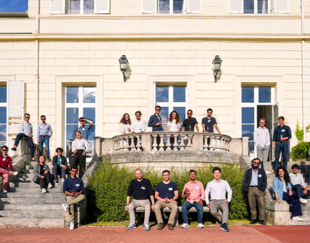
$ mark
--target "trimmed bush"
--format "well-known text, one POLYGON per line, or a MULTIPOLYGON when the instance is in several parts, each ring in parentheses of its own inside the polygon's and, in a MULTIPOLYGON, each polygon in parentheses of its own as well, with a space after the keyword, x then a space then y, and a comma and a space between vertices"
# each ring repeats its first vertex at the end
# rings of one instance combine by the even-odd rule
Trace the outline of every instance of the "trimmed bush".
MULTIPOLYGON (((123 167, 116 164, 112 164, 109 160, 99 161, 99 166, 90 179, 87 189, 87 213, 89 222, 98 222, 102 221, 107 222, 129 220, 129 213, 124 209, 126 205, 127 189, 131 180, 135 178, 132 168, 123 167)), ((227 180, 231 187, 233 192, 232 202, 229 204, 230 210, 230 219, 245 219, 248 215, 246 194, 242 187, 242 181, 244 173, 239 167, 229 164, 222 166, 222 179, 227 180)), ((179 194, 178 205, 182 206, 185 201, 181 194, 184 186, 189 180, 189 170, 176 170, 172 168, 171 171, 171 180, 177 184, 179 189, 179 194)), ((157 184, 163 180, 162 176, 160 171, 149 168, 143 169, 143 177, 150 180, 154 190, 157 184)), ((201 181, 205 188, 209 181, 214 180, 212 173, 213 166, 201 168, 197 169, 197 180, 201 181)))
POLYGON ((297 145, 292 148, 291 157, 292 155, 293 160, 298 160, 303 159, 307 157, 308 157, 308 153, 310 145, 310 143, 308 142, 299 142, 297 145))

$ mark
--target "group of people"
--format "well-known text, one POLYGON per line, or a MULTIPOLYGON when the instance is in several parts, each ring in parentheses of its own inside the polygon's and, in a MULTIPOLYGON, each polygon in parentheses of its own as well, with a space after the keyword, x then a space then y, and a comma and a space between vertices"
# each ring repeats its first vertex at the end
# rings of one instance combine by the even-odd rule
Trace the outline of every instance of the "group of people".
MULTIPOLYGON (((178 212, 178 207, 177 200, 179 196, 178 185, 170 180, 170 171, 166 170, 162 171, 163 181, 157 184, 155 188, 155 199, 154 198, 151 182, 147 179, 143 178, 142 169, 136 169, 135 172, 136 179, 132 180, 129 185, 127 193, 127 200, 125 210, 129 211, 130 221, 130 225, 126 228, 129 230, 136 228, 135 217, 135 208, 142 207, 145 209, 144 224, 144 228, 146 231, 150 231, 149 223, 149 219, 151 211, 155 211, 156 218, 158 223, 158 230, 162 230, 164 228, 161 210, 167 206, 171 211, 167 226, 169 230, 173 230, 176 216, 178 212), (131 196, 133 197, 132 203, 130 200, 131 196)), ((183 223, 181 227, 184 229, 189 227, 187 214, 189 209, 193 207, 198 211, 198 223, 197 227, 204 228, 203 221, 203 203, 204 201, 209 208, 211 213, 220 224, 220 228, 225 232, 229 232, 228 225, 229 209, 228 204, 230 203, 232 196, 232 191, 227 181, 221 179, 221 169, 218 167, 214 167, 213 172, 214 180, 208 183, 205 190, 203 184, 196 179, 197 174, 195 170, 189 170, 189 182, 185 184, 181 195, 186 198, 186 202, 183 204, 182 209, 183 223), (218 213, 220 209, 223 213, 218 213)))

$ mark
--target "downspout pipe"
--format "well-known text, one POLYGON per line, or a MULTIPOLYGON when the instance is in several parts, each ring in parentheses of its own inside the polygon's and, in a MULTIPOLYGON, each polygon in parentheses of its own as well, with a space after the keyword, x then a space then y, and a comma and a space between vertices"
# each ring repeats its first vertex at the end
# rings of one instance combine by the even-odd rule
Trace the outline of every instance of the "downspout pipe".
MULTIPOLYGON (((306 141, 306 69, 305 58, 306 60, 305 53, 305 39, 303 39, 302 42, 302 86, 303 98, 302 102, 303 118, 303 132, 304 130, 303 137, 303 141, 306 141)), ((305 34, 305 4, 304 0, 302 0, 301 5, 302 18, 301 20, 302 30, 302 34, 305 34)))
MULTIPOLYGON (((36 50, 35 59, 35 120, 36 128, 38 127, 39 121, 39 93, 38 95, 39 89, 39 41, 37 38, 35 41, 35 52, 36 50)), ((39 0, 37 0, 36 3, 37 3, 36 20, 36 33, 34 34, 38 35, 39 33, 39 9, 40 3, 39 5, 39 0)))

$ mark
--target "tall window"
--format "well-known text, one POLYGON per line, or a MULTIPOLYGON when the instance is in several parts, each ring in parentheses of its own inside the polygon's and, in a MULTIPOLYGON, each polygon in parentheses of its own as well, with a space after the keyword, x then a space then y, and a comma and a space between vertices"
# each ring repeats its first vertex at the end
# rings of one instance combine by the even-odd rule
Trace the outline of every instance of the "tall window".
POLYGON ((2 146, 6 144, 7 142, 7 86, 5 85, 0 85, 0 146, 2 146))
POLYGON ((94 0, 68 0, 68 14, 94 14, 94 0))
POLYGON ((185 1, 183 0, 158 0, 158 13, 163 14, 179 14, 184 13, 185 6, 185 1))
POLYGON ((66 87, 66 94, 65 101, 66 99, 65 108, 65 126, 66 130, 65 134, 65 138, 66 146, 70 141, 70 139, 75 139, 74 133, 77 129, 79 125, 79 120, 78 122, 79 117, 83 117, 94 122, 94 124, 91 128, 89 132, 88 141, 90 145, 92 152, 93 150, 94 141, 96 122, 95 124, 96 118, 96 87, 78 86, 80 87, 66 87))
MULTIPOLYGON (((173 110, 177 111, 180 116, 181 121, 183 122, 185 118, 186 114, 186 110, 188 109, 187 87, 185 86, 169 85, 162 85, 158 84, 156 87, 156 104, 161 106, 161 111, 160 115, 162 116, 163 122, 163 127, 167 132, 167 126, 169 115, 173 110)), ((182 128, 181 126, 180 131, 182 128)))

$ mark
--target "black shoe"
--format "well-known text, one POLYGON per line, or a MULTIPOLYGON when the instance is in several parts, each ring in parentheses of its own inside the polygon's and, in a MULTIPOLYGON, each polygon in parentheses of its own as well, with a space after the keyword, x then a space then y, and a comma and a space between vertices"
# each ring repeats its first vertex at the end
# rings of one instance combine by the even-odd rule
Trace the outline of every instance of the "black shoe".
POLYGON ((264 220, 260 220, 260 225, 266 225, 265 221, 264 220))
POLYGON ((159 223, 158 230, 162 230, 163 228, 163 223, 159 223))
POLYGON ((252 225, 257 223, 257 221, 258 220, 254 219, 248 224, 252 225))
POLYGON ((11 150, 16 151, 16 148, 14 147, 12 148, 11 149, 11 150))

